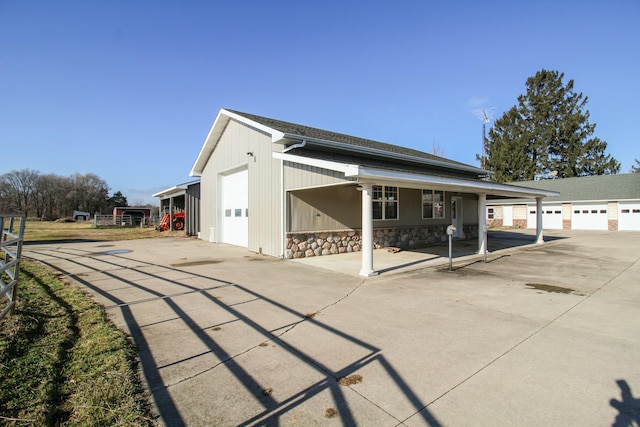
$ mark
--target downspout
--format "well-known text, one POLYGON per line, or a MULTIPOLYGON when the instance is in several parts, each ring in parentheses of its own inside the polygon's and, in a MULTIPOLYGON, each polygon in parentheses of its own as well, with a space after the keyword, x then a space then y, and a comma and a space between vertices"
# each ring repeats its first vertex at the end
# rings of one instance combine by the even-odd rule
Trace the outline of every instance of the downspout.
MULTIPOLYGON (((281 246, 282 244, 281 258, 286 259, 286 239, 287 230, 286 232, 287 208, 287 198, 285 192, 285 175, 284 160, 280 160, 281 167, 280 169, 281 173, 281 177, 280 200, 281 218, 280 222, 281 230, 281 246)), ((303 139, 302 142, 285 147, 280 153, 286 153, 292 150, 305 147, 307 143, 307 139, 303 139)))
POLYGON ((292 145, 287 147, 282 150, 282 153, 286 153, 294 149, 306 147, 307 141, 306 139, 303 139, 302 142, 295 144, 292 145))

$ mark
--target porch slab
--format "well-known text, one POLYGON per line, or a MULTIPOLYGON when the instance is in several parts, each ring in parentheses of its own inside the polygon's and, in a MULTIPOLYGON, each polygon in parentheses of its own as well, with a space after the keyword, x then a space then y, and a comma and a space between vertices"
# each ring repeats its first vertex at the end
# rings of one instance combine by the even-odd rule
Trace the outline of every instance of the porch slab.
MULTIPOLYGON (((374 270, 381 275, 404 273, 413 270, 428 267, 439 267, 448 268, 449 258, 449 247, 447 242, 420 249, 411 249, 385 248, 373 250, 373 258, 374 270)), ((493 258, 509 251, 528 245, 534 245, 536 237, 535 230, 497 230, 488 232, 488 255, 493 258)), ((357 275, 361 268, 362 252, 351 252, 342 254, 293 259, 286 262, 295 262, 317 268, 321 268, 350 275, 357 275)), ((452 259, 455 267, 466 263, 484 260, 484 254, 478 254, 478 246, 477 239, 452 239, 452 259)), ((548 242, 561 238, 557 232, 545 237, 548 242)))

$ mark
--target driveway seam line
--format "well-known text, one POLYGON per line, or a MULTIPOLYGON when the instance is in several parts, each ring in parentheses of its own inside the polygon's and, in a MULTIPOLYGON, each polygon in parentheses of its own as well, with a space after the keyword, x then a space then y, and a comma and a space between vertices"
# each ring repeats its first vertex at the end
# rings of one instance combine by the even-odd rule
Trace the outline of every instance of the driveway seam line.
POLYGON ((640 257, 639 257, 619 273, 612 277, 599 287, 595 289, 592 293, 586 296, 545 324, 495 358, 473 373, 430 402, 418 411, 405 419, 404 422, 427 408, 462 385, 493 364, 548 327, 590 298, 608 285, 617 278, 625 273, 640 261, 640 257))
MULTIPOLYGON (((186 381, 193 379, 214 369, 221 365, 225 364, 229 361, 234 359, 260 347, 260 344, 271 341, 275 338, 280 338, 293 329, 299 324, 309 320, 307 317, 304 317, 296 322, 286 330, 279 334, 272 334, 272 337, 241 352, 235 354, 218 363, 188 377, 183 378, 173 383, 168 383, 164 386, 167 388, 172 387, 186 381)), ((347 298, 364 284, 365 280, 363 280, 346 294, 334 302, 323 307, 314 313, 314 315, 319 313, 324 310, 339 303, 347 298)), ((315 367, 321 369, 320 365, 315 367)), ((337 379, 335 375, 333 379, 337 379)))

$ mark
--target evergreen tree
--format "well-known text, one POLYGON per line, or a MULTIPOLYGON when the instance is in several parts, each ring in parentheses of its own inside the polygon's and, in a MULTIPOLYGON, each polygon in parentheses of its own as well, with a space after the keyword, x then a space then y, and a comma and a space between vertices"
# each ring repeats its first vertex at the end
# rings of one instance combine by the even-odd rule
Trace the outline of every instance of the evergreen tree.
POLYGON ((487 159, 486 167, 494 172, 493 180, 500 182, 531 180, 547 175, 550 171, 558 171, 557 177, 566 177, 617 173, 621 165, 606 152, 607 142, 592 136, 596 125, 588 123, 589 113, 585 108, 588 98, 574 91, 574 83, 571 79, 565 86, 562 81, 564 74, 556 71, 542 70, 526 80, 527 93, 518 97, 518 105, 514 106, 495 122, 488 135, 485 155, 487 159))
POLYGON ((640 173, 640 162, 638 159, 634 159, 636 164, 634 165, 632 165, 631 170, 632 173, 640 173))
POLYGON ((123 195, 121 191, 117 191, 111 197, 107 199, 107 209, 108 211, 112 211, 114 207, 127 207, 129 206, 127 198, 123 195))

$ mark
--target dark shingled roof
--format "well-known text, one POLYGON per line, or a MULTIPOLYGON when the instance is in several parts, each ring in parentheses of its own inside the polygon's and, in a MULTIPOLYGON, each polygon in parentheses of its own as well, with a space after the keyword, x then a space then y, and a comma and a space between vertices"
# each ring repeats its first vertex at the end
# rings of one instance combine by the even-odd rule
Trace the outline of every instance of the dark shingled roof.
POLYGON ((226 110, 281 132, 289 136, 294 136, 340 143, 362 148, 378 150, 401 155, 415 157, 420 159, 431 160, 447 163, 454 167, 459 166, 474 167, 474 166, 452 160, 409 148, 403 147, 348 135, 306 126, 245 113, 229 109, 224 109, 226 110))
POLYGON ((599 201, 611 201, 631 199, 640 199, 640 173, 592 176, 577 177, 558 179, 549 179, 534 181, 514 182, 510 184, 529 188, 556 191, 560 193, 560 196, 545 198, 545 202, 580 201, 586 201, 590 200, 599 201))

